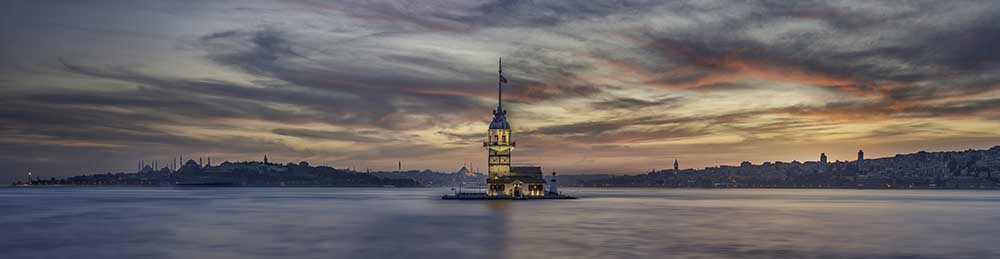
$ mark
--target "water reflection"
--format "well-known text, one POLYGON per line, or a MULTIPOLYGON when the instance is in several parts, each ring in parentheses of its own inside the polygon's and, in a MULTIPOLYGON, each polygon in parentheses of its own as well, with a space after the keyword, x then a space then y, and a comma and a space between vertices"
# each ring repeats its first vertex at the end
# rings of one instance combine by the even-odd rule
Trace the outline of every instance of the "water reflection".
POLYGON ((21 189, 0 189, 0 240, 6 258, 341 258, 652 258, 669 257, 694 258, 804 258, 827 257, 850 258, 893 257, 924 258, 984 258, 1000 256, 995 233, 1000 233, 1000 192, 930 191, 788 190, 731 190, 585 189, 571 190, 584 199, 561 201, 443 201, 436 198, 447 190, 425 189, 238 188, 146 189, 109 188, 21 189))
MULTIPOLYGON (((485 228, 483 232, 488 236, 488 246, 482 248, 487 255, 486 258, 510 258, 511 250, 510 242, 515 238, 511 234, 511 226, 509 222, 510 218, 510 205, 511 201, 506 201, 499 200, 495 201, 476 202, 483 203, 486 207, 489 220, 485 221, 485 228)), ((466 201, 452 201, 461 205, 458 206, 470 205, 466 201)))

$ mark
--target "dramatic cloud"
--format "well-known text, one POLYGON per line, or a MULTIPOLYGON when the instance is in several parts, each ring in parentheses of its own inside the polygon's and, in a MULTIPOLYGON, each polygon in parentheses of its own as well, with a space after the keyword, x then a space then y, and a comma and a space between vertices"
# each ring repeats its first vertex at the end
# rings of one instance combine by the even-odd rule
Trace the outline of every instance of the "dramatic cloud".
POLYGON ((1000 5, 991 1, 872 2, 868 1, 733 2, 729 1, 626 1, 604 2, 555 1, 359 1, 155 2, 151 3, 35 1, 0 6, 0 61, 0 161, 8 166, 0 174, 11 181, 29 171, 45 176, 132 170, 140 159, 166 165, 178 156, 238 160, 258 159, 267 153, 272 160, 391 170, 399 159, 409 168, 451 170, 470 161, 485 169, 485 154, 480 144, 496 102, 496 59, 503 56, 505 76, 512 82, 502 95, 518 144, 514 163, 536 164, 565 173, 636 172, 669 167, 678 158, 683 168, 766 160, 815 160, 821 151, 835 159, 849 159, 858 148, 873 156, 920 150, 981 148, 1000 144, 1000 53, 1000 5))

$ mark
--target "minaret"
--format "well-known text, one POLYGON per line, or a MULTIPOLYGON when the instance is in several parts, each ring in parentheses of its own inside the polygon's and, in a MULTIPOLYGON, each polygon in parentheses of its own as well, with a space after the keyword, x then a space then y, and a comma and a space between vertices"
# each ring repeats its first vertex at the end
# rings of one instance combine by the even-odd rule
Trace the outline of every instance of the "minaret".
POLYGON ((858 155, 857 162, 858 172, 861 173, 863 172, 863 166, 864 154, 863 150, 860 150, 859 149, 857 157, 858 155))
POLYGON ((484 147, 488 150, 488 177, 487 181, 488 185, 487 195, 502 195, 505 193, 504 184, 501 178, 511 174, 510 157, 511 151, 516 144, 512 141, 511 128, 505 116, 506 112, 502 107, 502 85, 507 82, 502 73, 502 63, 498 63, 498 106, 493 112, 493 118, 489 126, 487 139, 484 143, 484 147))
POLYGON ((824 173, 828 171, 828 159, 825 153, 821 153, 820 157, 819 166, 819 172, 824 172, 824 173))
POLYGON ((402 172, 401 161, 402 160, 398 160, 398 171, 396 172, 402 172))
POLYGON ((268 160, 267 155, 264 155, 264 164, 268 164, 268 160))
POLYGON ((677 159, 675 159, 673 166, 673 170, 674 172, 672 173, 677 174, 679 171, 679 164, 677 159))

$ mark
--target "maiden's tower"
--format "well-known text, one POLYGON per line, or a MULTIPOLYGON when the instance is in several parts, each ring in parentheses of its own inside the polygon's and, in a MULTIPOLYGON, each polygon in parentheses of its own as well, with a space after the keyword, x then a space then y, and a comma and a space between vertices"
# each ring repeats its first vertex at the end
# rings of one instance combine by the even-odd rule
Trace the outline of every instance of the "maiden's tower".
POLYGON ((512 166, 511 154, 515 146, 510 124, 506 116, 507 112, 503 109, 502 100, 502 90, 507 81, 503 75, 501 62, 498 71, 498 106, 493 112, 493 117, 490 123, 486 141, 482 142, 488 154, 488 168, 487 189, 485 193, 477 195, 467 193, 451 195, 445 195, 443 199, 547 199, 551 198, 562 199, 571 199, 572 197, 546 192, 546 183, 540 166, 512 166))

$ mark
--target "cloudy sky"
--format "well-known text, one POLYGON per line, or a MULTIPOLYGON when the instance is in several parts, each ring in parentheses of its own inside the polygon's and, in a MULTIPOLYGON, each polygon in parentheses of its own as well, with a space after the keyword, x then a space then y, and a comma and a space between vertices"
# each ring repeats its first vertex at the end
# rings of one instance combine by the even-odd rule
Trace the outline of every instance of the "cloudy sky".
POLYGON ((870 158, 923 150, 957 150, 1000 146, 1000 5, 995 1, 675 1, 362 1, 6 1, 0 5, 0 179, 14 179, 30 171, 46 177, 134 169, 139 159, 168 161, 173 157, 213 157, 214 161, 259 159, 266 154, 271 160, 390 170, 402 159, 405 168, 453 171, 467 162, 484 169, 486 155, 481 145, 496 99, 496 59, 502 55, 509 84, 505 103, 518 145, 513 157, 515 164, 535 164, 564 173, 635 173, 668 167, 678 158, 682 168, 769 161, 814 160, 824 151, 834 160, 850 160, 862 148, 870 158))

